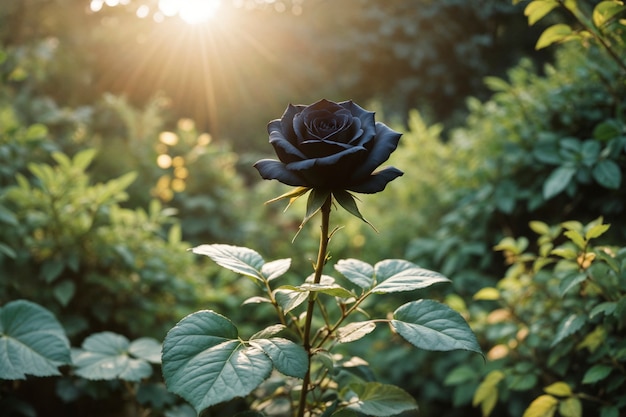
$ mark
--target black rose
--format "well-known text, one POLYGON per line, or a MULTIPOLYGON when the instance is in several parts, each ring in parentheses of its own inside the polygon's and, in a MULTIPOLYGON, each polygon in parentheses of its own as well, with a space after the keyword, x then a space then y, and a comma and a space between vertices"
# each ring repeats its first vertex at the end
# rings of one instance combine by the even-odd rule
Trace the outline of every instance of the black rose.
POLYGON ((275 179, 287 185, 330 190, 346 190, 361 193, 376 193, 382 191, 389 182, 404 174, 392 166, 373 172, 385 161, 396 148, 401 135, 380 122, 375 122, 374 113, 367 111, 351 101, 336 103, 324 99, 308 106, 300 105, 289 105, 281 118, 268 123, 269 140, 274 148, 279 160, 264 159, 255 163, 255 167, 264 179, 275 179))

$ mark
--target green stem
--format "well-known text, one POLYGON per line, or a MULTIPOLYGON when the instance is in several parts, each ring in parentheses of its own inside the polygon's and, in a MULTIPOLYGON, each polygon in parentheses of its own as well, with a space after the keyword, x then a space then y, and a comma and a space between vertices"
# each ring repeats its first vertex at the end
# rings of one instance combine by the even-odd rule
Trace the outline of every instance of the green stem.
MULTIPOLYGON (((311 348, 311 331, 312 319, 315 306, 316 294, 312 291, 309 296, 305 320, 303 342, 303 346, 308 354, 309 360, 307 371, 303 380, 302 389, 300 396, 298 412, 297 417, 304 417, 306 406, 306 400, 309 389, 310 379, 310 360, 312 355, 311 348)), ((328 243, 330 238, 329 233, 330 215, 332 200, 332 196, 330 193, 321 208, 322 219, 321 226, 321 232, 319 249, 314 274, 314 284, 319 284, 327 258, 328 243)))

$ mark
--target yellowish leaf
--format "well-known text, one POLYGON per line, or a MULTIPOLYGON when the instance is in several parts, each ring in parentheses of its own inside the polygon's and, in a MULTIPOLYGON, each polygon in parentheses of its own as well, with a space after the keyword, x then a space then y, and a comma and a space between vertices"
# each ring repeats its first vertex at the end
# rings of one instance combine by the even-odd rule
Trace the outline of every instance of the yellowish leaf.
POLYGON ((525 411, 522 417, 553 417, 557 409, 558 404, 559 400, 550 395, 541 395, 535 399, 525 411))
POLYGON ((500 297, 500 291, 493 287, 485 287, 478 291, 474 296, 474 300, 498 300, 500 297))
POLYGON ((544 391, 549 394, 556 396, 567 397, 572 395, 572 391, 569 385, 564 382, 560 381, 552 384, 544 388, 544 391))

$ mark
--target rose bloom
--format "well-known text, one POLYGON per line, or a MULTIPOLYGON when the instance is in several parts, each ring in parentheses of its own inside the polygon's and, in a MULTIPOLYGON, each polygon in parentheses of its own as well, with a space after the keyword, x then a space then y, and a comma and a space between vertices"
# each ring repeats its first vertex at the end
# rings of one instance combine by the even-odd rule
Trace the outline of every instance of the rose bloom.
POLYGON ((264 179, 275 179, 287 185, 330 190, 346 190, 361 193, 376 193, 382 191, 389 182, 404 174, 399 169, 388 167, 374 172, 390 155, 397 147, 401 134, 391 129, 382 123, 375 121, 374 112, 367 111, 351 101, 337 103, 323 99, 308 106, 290 104, 280 119, 273 120, 268 124, 269 140, 280 160, 264 159, 253 164, 264 179))

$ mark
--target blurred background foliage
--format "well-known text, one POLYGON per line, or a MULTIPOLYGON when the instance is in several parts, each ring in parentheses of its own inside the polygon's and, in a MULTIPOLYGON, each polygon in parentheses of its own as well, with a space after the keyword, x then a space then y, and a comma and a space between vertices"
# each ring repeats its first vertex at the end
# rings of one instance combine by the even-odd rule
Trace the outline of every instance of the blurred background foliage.
MULTIPOLYGON (((575 22, 563 7, 529 28, 522 3, 505 0, 381 1, 367 0, 329 0, 222 1, 213 18, 193 25, 172 14, 171 2, 152 0, 5 0, 0 10, 0 305, 22 297, 46 306, 61 321, 74 347, 95 331, 112 330, 132 339, 148 335, 159 340, 182 316, 204 307, 228 315, 247 335, 271 318, 270 311, 239 304, 255 291, 250 283, 204 262, 185 250, 200 243, 228 243, 254 248, 268 260, 293 257, 293 271, 307 271, 317 252, 317 228, 310 225, 291 243, 305 210, 301 200, 283 213, 284 205, 262 203, 286 191, 280 183, 260 181, 251 163, 270 155, 265 126, 291 103, 353 99, 405 135, 389 162, 406 172, 380 195, 361 197, 360 210, 379 232, 337 210, 332 220, 345 228, 332 238, 332 260, 353 257, 372 263, 384 258, 405 258, 451 277, 452 287, 427 296, 440 298, 465 315, 488 353, 486 363, 461 353, 436 354, 416 351, 386 332, 370 335, 350 351, 365 358, 378 376, 415 394, 423 416, 486 416, 485 401, 493 401, 499 415, 519 416, 550 383, 566 380, 571 392, 562 398, 579 398, 589 413, 597 400, 606 407, 603 417, 625 416, 626 405, 618 399, 626 382, 624 326, 626 283, 624 260, 626 184, 626 75, 621 64, 589 38, 535 51, 535 42, 547 24, 575 22), (589 279, 611 282, 600 291, 577 286, 562 303, 542 290, 561 273, 542 266, 525 274, 529 291, 510 285, 527 259, 520 255, 540 250, 532 220, 553 228, 572 219, 587 225, 600 217, 612 226, 593 243, 610 251, 580 248, 611 268, 594 267, 589 279), (568 313, 590 312, 604 301, 616 303, 596 313, 571 334, 581 342, 600 327, 608 347, 599 352, 567 339, 554 360, 541 360, 552 344, 539 328, 526 326, 532 337, 516 337, 525 320, 539 320, 554 335, 568 313), (614 366, 605 380, 596 374, 585 379, 585 371, 598 364, 614 366), (499 296, 473 298, 484 287, 499 287, 499 296), (501 245, 506 237, 530 241, 528 247, 501 245), (574 353, 584 366, 560 360, 574 353), (530 307, 513 312, 511 300, 530 307), (491 395, 475 400, 478 386, 491 395), (493 247, 510 251, 505 261, 493 247), (510 315, 489 313, 504 308, 510 315)), ((138 401, 155 415, 182 416, 190 410, 173 399, 158 401, 164 390, 157 377, 131 393, 112 381, 86 381, 66 371, 64 377, 0 383, 0 410, 7 415, 44 415, 54 409, 65 415, 133 415, 126 404, 138 401)), ((622 11, 600 32, 622 56, 626 56, 622 11)), ((598 1, 579 1, 580 9, 589 15, 598 1)), ((373 303, 366 308, 384 313, 390 306, 373 303)), ((563 236, 550 235, 555 247, 567 240, 563 236)), ((406 301, 401 293, 392 305, 406 301)), ((288 279, 303 279, 292 271, 288 279)))

